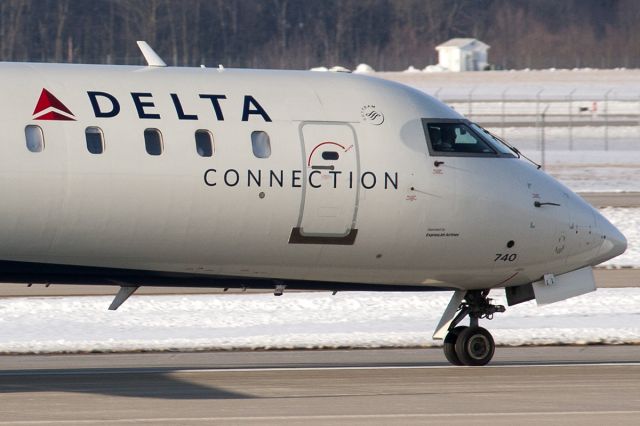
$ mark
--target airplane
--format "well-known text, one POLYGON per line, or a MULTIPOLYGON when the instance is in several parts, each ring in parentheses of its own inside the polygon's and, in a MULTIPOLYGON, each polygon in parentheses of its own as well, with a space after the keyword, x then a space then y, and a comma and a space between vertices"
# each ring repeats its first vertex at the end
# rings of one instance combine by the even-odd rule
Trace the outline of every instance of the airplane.
POLYGON ((595 209, 504 142, 433 97, 405 85, 373 77, 337 72, 168 67, 146 42, 138 42, 148 65, 134 66, 19 63, 1 63, 3 141, 1 148, 0 279, 1 283, 115 285, 121 287, 109 309, 117 309, 139 286, 174 286, 273 289, 275 296, 292 289, 336 291, 454 291, 433 336, 442 340, 446 359, 454 365, 486 366, 495 354, 495 339, 478 322, 506 310, 488 297, 491 290, 504 288, 509 306, 535 299, 540 304, 552 303, 596 290, 592 267, 625 252, 627 239, 595 209))

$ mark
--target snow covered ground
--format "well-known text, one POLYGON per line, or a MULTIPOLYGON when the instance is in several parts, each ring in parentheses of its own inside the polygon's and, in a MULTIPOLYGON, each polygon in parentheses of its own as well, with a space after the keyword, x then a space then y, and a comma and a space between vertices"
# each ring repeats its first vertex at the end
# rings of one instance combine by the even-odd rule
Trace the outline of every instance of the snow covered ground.
POLYGON ((409 85, 444 99, 451 98, 466 99, 471 92, 473 99, 501 99, 504 95, 505 99, 534 99, 539 92, 541 98, 548 97, 562 98, 571 95, 573 99, 590 98, 603 98, 608 91, 610 99, 637 99, 640 94, 640 69, 630 69, 601 70, 596 69, 578 69, 574 70, 523 70, 476 72, 445 72, 439 73, 409 72, 380 72, 368 74, 373 76, 396 81, 409 85))
POLYGON ((604 208, 599 211, 624 234, 628 242, 628 247, 625 253, 600 265, 613 268, 620 267, 629 267, 640 268, 640 208, 604 208))
MULTIPOLYGON (((599 126, 574 127, 570 132, 568 127, 546 127, 544 133, 546 150, 552 154, 556 151, 564 155, 557 156, 557 162, 575 162, 579 163, 587 161, 594 163, 608 163, 606 162, 640 164, 640 126, 631 126, 609 127, 608 132, 609 143, 605 143, 604 127, 599 126), (604 157, 598 157, 594 154, 599 153, 604 157)), ((498 136, 503 137, 509 142, 515 145, 521 150, 539 152, 541 148, 540 135, 540 129, 533 127, 494 127, 487 129, 498 136)))
POLYGON ((483 117, 492 122, 500 122, 502 113, 506 115, 506 123, 523 113, 518 120, 531 121, 531 127, 494 127, 488 129, 513 144, 535 161, 541 162, 541 131, 536 127, 537 115, 548 107, 547 116, 552 122, 555 117, 565 122, 569 121, 567 114, 571 113, 575 123, 587 120, 603 121, 604 113, 630 121, 631 125, 615 126, 592 125, 583 127, 547 126, 544 131, 546 170, 575 191, 595 192, 604 191, 640 191, 640 99, 640 70, 608 70, 576 69, 578 70, 501 71, 456 73, 442 72, 368 73, 373 76, 404 83, 441 99, 464 115, 472 112, 471 119, 482 121, 483 117))
MULTIPOLYGON (((39 353, 109 351, 323 348, 355 347, 366 348, 389 347, 436 346, 442 342, 432 340, 431 335, 450 298, 450 292, 440 293, 339 293, 335 296, 325 293, 286 293, 281 298, 268 295, 134 296, 116 312, 106 310, 110 297, 18 298, 0 300, 0 353, 39 353)), ((606 343, 613 344, 640 344, 640 289, 602 289, 597 292, 542 307, 530 302, 510 308, 490 323, 485 321, 499 345, 568 344, 606 343)), ((503 292, 495 292, 496 303, 505 303, 503 292)))
MULTIPOLYGON (((640 192, 640 151, 631 151, 573 150, 575 151, 553 149, 545 151, 544 170, 576 192, 640 192)), ((519 145, 516 141, 515 145, 528 157, 540 164, 542 160, 542 154, 537 148, 531 147, 532 143, 519 145)))

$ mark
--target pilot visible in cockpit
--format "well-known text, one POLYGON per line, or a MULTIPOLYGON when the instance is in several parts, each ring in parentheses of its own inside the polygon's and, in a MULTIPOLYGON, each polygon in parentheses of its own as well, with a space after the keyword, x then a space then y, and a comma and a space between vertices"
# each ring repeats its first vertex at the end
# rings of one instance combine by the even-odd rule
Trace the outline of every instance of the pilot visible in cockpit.
POLYGON ((451 126, 447 126, 437 127, 429 127, 429 135, 432 143, 432 147, 434 151, 445 152, 451 152, 455 151, 455 145, 456 135, 454 130, 451 126))

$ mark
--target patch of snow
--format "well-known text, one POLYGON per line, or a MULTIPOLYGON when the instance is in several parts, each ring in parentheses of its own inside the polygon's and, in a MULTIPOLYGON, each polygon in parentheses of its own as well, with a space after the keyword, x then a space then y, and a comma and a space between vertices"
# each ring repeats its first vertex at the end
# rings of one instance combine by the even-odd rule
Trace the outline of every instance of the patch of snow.
POLYGON ((319 72, 326 72, 330 70, 326 67, 322 66, 318 67, 315 67, 310 69, 310 71, 319 72))
POLYGON ((412 65, 411 65, 404 71, 402 72, 407 73, 420 73, 421 71, 421 70, 416 68, 412 65))
POLYGON ((621 255, 602 264, 601 266, 614 267, 633 267, 640 268, 640 208, 612 208, 611 207, 601 209, 600 212, 626 236, 628 244, 628 249, 621 255))
MULTIPOLYGON (((635 165, 590 164, 576 165, 577 164, 561 165, 554 164, 546 167, 546 171, 566 185, 574 191, 581 192, 640 192, 640 167, 635 165)), ((532 154, 531 158, 540 161, 538 156, 532 154)))
MULTIPOLYGON (((437 293, 339 293, 335 296, 325 293, 286 293, 282 298, 264 294, 248 295, 134 296, 117 311, 106 311, 111 299, 107 297, 20 298, 0 299, 0 353, 43 353, 100 351, 274 349, 302 348, 439 346, 442 342, 432 340, 431 335, 451 296, 450 292, 437 293)), ((640 289, 606 289, 543 307, 537 307, 533 301, 510 308, 490 323, 484 322, 500 345, 611 343, 640 343, 640 289)), ((498 304, 506 304, 503 290, 491 294, 498 304)))
POLYGON ((580 69, 564 72, 548 70, 494 71, 467 73, 420 73, 413 66, 405 73, 377 73, 378 76, 406 84, 430 94, 442 100, 473 121, 493 123, 497 126, 488 130, 510 142, 535 161, 540 162, 542 131, 536 122, 541 110, 545 110, 548 123, 556 122, 554 126, 549 125, 544 129, 546 170, 575 191, 622 191, 633 192, 640 191, 640 125, 635 125, 632 119, 627 126, 604 126, 604 113, 619 117, 635 116, 640 110, 640 70, 606 70, 580 69), (509 120, 532 122, 530 127, 510 127, 509 120), (569 111, 573 115, 571 120, 567 119, 569 111), (577 124, 570 129, 569 124, 577 124))
POLYGON ((334 66, 330 68, 329 71, 334 72, 340 72, 349 73, 352 71, 347 68, 342 66, 334 66))
POLYGON ((430 65, 426 66, 423 70, 423 72, 429 73, 436 72, 445 72, 449 71, 448 69, 438 64, 439 65, 430 65))
MULTIPOLYGON (((639 141, 640 127, 613 127, 609 129, 609 142, 605 144, 602 128, 586 127, 574 128, 570 139, 568 128, 546 128, 545 135, 545 170, 573 190, 580 192, 640 192, 640 145, 639 141)), ((539 130, 534 128, 489 128, 488 130, 500 137, 504 138, 534 161, 540 163, 542 159, 541 145, 539 137, 539 130)))
MULTIPOLYGON (((468 99, 470 91, 474 101, 491 100, 500 100, 504 94, 507 100, 535 101, 538 93, 542 104, 545 99, 566 100, 570 95, 575 101, 584 100, 596 100, 603 101, 605 93, 609 92, 608 101, 614 101, 618 99, 637 100, 640 93, 640 70, 586 70, 582 69, 577 72, 551 72, 547 70, 521 70, 456 73, 439 73, 429 74, 425 73, 383 72, 379 73, 379 77, 404 83, 431 94, 439 91, 441 99, 468 99)), ((632 113, 637 113, 637 109, 632 113)))
POLYGON ((375 71, 371 66, 367 64, 362 63, 358 65, 355 70, 354 73, 374 73, 375 71))

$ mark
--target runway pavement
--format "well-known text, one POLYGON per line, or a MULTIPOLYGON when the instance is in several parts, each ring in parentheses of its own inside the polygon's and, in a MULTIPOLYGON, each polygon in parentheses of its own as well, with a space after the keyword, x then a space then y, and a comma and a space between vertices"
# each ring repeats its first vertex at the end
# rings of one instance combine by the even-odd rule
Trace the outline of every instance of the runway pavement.
POLYGON ((636 192, 621 192, 617 193, 611 192, 587 192, 578 194, 596 208, 609 207, 616 207, 635 208, 640 207, 640 193, 636 192))
POLYGON ((640 269, 624 268, 626 269, 610 269, 594 268, 594 275, 598 288, 612 288, 635 287, 640 287, 640 269))
POLYGON ((219 424, 304 425, 476 424, 567 424, 572 425, 637 424, 640 410, 640 346, 591 346, 583 347, 499 348, 493 365, 488 367, 449 367, 438 349, 407 350, 246 352, 230 353, 79 355, 55 356, 0 356, 0 425, 114 425, 152 424, 181 425, 219 424))

